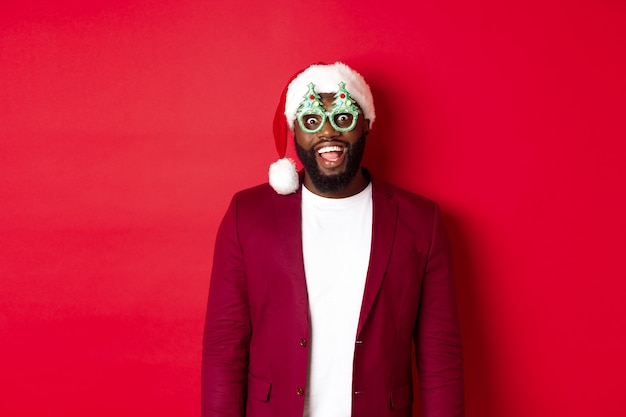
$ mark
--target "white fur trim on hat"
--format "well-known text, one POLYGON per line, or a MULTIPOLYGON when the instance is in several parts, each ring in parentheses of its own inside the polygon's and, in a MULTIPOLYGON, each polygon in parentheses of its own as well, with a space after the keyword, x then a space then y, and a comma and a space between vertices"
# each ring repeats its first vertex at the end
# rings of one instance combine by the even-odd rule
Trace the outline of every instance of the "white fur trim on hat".
POLYGON ((343 81, 346 85, 346 89, 362 110, 364 114, 364 118, 369 120, 370 127, 375 119, 375 111, 371 91, 369 86, 360 74, 346 65, 340 62, 332 64, 312 65, 295 77, 288 87, 286 95, 285 108, 284 114, 286 118, 289 129, 293 130, 296 117, 296 113, 308 89, 308 83, 314 83, 317 94, 328 93, 334 93, 338 91, 338 84, 343 81))
POLYGON ((285 195, 293 193, 297 191, 300 185, 299 177, 296 168, 295 162, 289 158, 281 158, 270 165, 269 172, 269 182, 272 187, 278 194, 285 195))

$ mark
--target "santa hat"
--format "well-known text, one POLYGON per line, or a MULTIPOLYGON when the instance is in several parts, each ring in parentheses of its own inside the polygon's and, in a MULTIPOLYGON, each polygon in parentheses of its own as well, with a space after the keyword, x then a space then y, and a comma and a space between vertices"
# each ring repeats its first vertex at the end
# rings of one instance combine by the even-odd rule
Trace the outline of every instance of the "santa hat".
POLYGON ((372 95, 369 86, 361 75, 343 63, 337 62, 333 64, 314 64, 293 76, 282 94, 274 117, 273 128, 276 149, 280 159, 271 165, 269 171, 269 183, 277 193, 285 195, 296 192, 300 185, 295 163, 291 158, 285 158, 289 133, 293 133, 297 111, 308 89, 308 84, 312 82, 315 86, 315 91, 320 94, 337 92, 339 83, 344 82, 346 89, 357 103, 363 112, 364 118, 369 120, 370 128, 375 118, 375 112, 372 95))

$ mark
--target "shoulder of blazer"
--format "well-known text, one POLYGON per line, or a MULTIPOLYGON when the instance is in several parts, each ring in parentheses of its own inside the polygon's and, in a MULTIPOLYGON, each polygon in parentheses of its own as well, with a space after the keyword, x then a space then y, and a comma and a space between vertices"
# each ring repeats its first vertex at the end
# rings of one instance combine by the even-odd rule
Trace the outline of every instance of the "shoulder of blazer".
POLYGON ((243 207, 251 207, 260 209, 266 206, 269 208, 281 203, 301 199, 301 189, 298 189, 295 193, 284 195, 278 194, 267 182, 259 185, 239 191, 233 197, 237 204, 243 207))
MULTIPOLYGON (((264 208, 268 209, 278 207, 284 204, 288 206, 293 206, 296 202, 300 203, 302 196, 301 191, 301 187, 294 193, 285 195, 281 195, 275 192, 268 182, 236 192, 233 198, 239 207, 246 208, 253 208, 262 212, 264 208)), ((426 210, 431 212, 436 204, 435 202, 418 194, 409 191, 402 188, 386 182, 376 180, 365 168, 364 170, 372 182, 373 196, 374 200, 383 199, 393 199, 402 206, 407 205, 419 210, 426 210)), ((303 173, 301 170, 300 177, 302 179, 303 173)))

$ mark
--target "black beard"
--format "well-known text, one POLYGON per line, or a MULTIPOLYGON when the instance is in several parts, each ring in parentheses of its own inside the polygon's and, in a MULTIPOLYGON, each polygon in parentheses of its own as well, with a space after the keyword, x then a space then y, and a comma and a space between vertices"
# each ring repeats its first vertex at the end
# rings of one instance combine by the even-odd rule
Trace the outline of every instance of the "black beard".
POLYGON ((365 133, 352 145, 347 142, 341 141, 346 147, 345 151, 347 160, 345 170, 339 174, 327 175, 321 172, 316 160, 317 156, 313 147, 307 151, 296 142, 295 146, 297 154, 313 184, 320 193, 337 193, 342 191, 348 187, 359 171, 365 148, 366 136, 365 133))

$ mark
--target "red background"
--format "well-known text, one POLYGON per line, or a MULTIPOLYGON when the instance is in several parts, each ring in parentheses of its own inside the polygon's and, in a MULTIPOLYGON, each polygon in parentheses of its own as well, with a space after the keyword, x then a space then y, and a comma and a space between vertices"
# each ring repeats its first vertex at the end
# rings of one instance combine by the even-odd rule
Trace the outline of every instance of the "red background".
POLYGON ((480 0, 313 2, 278 0, 263 2, 181 0, 105 1, 1 2, 0 23, 0 415, 5 416, 191 416, 199 414, 199 376, 201 335, 215 231, 233 191, 265 181, 268 166, 275 158, 271 129, 272 115, 287 78, 311 62, 342 60, 358 69, 372 84, 378 115, 365 157, 374 175, 440 201, 454 246, 458 295, 465 349, 468 417, 624 416, 625 410, 626 341, 624 184, 626 71, 626 6, 619 0, 521 1, 480 0))

